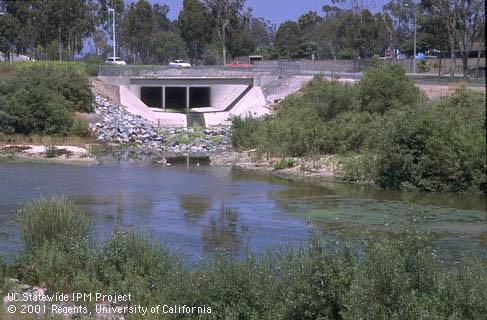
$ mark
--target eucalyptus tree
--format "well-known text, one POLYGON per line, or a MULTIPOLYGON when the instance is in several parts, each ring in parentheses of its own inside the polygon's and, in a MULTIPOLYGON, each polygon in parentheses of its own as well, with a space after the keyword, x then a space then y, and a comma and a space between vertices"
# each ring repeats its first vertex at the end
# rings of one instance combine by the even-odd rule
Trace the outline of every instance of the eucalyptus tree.
POLYGON ((239 25, 239 21, 242 17, 242 11, 244 6, 245 0, 205 0, 206 5, 210 11, 214 19, 215 30, 221 45, 222 51, 223 64, 227 64, 227 38, 231 33, 236 31, 239 25))
POLYGON ((198 0, 183 0, 183 7, 179 14, 177 24, 182 38, 185 42, 188 50, 188 54, 192 63, 196 63, 203 53, 203 49, 205 48, 212 37, 213 31, 211 17, 207 9, 203 3, 198 0))

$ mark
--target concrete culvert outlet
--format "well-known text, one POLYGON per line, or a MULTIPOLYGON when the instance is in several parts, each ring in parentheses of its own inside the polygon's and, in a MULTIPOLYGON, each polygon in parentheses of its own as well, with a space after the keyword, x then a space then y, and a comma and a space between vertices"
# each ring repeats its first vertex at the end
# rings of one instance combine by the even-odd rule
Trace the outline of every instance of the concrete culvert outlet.
POLYGON ((210 107, 211 103, 211 88, 209 87, 190 87, 190 108, 209 107, 210 107))
POLYGON ((141 97, 142 102, 149 107, 156 108, 162 108, 162 87, 141 87, 140 95, 141 97))
POLYGON ((186 87, 166 87, 165 89, 165 93, 166 107, 168 108, 177 109, 186 108, 186 87))

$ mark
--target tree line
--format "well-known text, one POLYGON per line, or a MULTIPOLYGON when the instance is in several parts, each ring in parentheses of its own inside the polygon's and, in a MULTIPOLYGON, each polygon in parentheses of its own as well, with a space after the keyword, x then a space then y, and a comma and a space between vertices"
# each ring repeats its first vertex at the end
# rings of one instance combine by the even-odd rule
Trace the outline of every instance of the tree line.
POLYGON ((475 43, 479 44, 481 52, 485 46, 485 5, 483 0, 422 0, 417 3, 411 0, 390 0, 379 12, 373 13, 368 6, 368 1, 350 0, 333 0, 330 5, 324 5, 321 12, 310 11, 302 15, 295 21, 284 21, 279 27, 264 18, 256 17, 244 0, 184 0, 178 18, 172 21, 168 16, 170 8, 165 4, 152 4, 147 0, 140 0, 127 4, 122 0, 6 0, 6 14, 0 17, 0 51, 27 53, 38 59, 71 60, 82 52, 87 39, 92 39, 95 56, 110 56, 112 38, 112 14, 110 8, 115 10, 117 54, 133 63, 166 63, 172 59, 187 58, 196 64, 217 64, 228 63, 232 58, 252 54, 261 54, 267 59, 365 59, 384 55, 384 51, 397 49, 409 56, 413 53, 413 38, 416 29, 418 52, 435 55, 442 54, 454 59, 461 58, 465 67, 475 43))

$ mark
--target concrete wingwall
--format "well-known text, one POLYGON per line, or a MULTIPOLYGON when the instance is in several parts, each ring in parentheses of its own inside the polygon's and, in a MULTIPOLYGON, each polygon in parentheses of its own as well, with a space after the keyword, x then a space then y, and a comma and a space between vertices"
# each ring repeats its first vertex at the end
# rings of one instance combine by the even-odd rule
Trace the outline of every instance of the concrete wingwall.
POLYGON ((226 112, 208 112, 204 113, 204 117, 206 126, 215 126, 223 124, 230 124, 231 118, 238 116, 246 118, 250 116, 255 117, 260 117, 265 115, 270 114, 270 110, 266 106, 266 101, 263 93, 261 87, 253 87, 230 111, 226 112))
POLYGON ((130 89, 122 85, 119 87, 120 91, 120 103, 125 107, 127 111, 131 112, 132 114, 139 115, 144 118, 154 123, 156 123, 157 120, 154 112, 151 111, 130 89))
POLYGON ((216 109, 223 110, 231 103, 245 90, 247 86, 243 85, 211 85, 211 107, 216 109))

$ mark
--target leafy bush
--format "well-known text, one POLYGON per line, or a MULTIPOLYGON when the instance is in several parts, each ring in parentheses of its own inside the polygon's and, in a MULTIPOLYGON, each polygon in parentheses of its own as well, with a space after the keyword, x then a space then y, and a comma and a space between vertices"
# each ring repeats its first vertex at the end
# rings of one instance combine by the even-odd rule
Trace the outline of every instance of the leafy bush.
POLYGON ((384 117, 379 115, 366 112, 354 112, 350 111, 339 114, 336 118, 324 124, 322 139, 322 146, 321 153, 331 153, 346 154, 350 152, 357 152, 371 150, 375 148, 378 142, 378 137, 383 127, 384 117))
POLYGON ((433 105, 425 105, 416 109, 401 110, 394 114, 386 125, 377 151, 378 157, 378 183, 382 186, 388 188, 409 188, 432 191, 486 191, 486 175, 485 98, 483 94, 461 90, 453 96, 445 99, 433 105))
POLYGON ((283 252, 278 255, 274 271, 281 275, 279 283, 281 293, 279 299, 282 303, 282 319, 342 319, 341 315, 345 304, 345 295, 348 291, 354 274, 355 257, 348 246, 341 248, 340 246, 332 247, 314 237, 306 247, 300 248, 287 253, 283 252))
POLYGON ((233 147, 240 149, 246 149, 255 148, 258 143, 256 133, 262 122, 261 120, 251 117, 244 118, 238 117, 234 117, 232 120, 232 130, 231 135, 232 143, 233 147))
POLYGON ((432 249, 430 237, 426 234, 411 231, 394 235, 389 239, 377 241, 367 241, 365 248, 363 259, 355 268, 355 275, 345 301, 346 310, 343 314, 344 319, 475 319, 481 319, 487 311, 487 306, 479 300, 486 298, 487 271, 479 263, 463 262, 462 267, 448 268, 442 264, 432 249))
POLYGON ((25 68, 20 70, 11 81, 11 88, 29 88, 42 87, 50 90, 64 97, 66 101, 66 105, 70 110, 84 112, 92 112, 94 97, 87 79, 74 68, 68 65, 64 66, 34 64, 29 68, 25 68))
POLYGON ((48 90, 42 87, 33 87, 29 88, 24 88, 17 90, 9 100, 8 104, 4 107, 3 111, 6 115, 3 116, 3 125, 11 134, 13 128, 16 133, 24 133, 28 134, 32 133, 51 134, 64 134, 68 133, 72 125, 72 120, 70 112, 65 108, 63 98, 48 90))
POLYGON ((20 63, 12 65, 12 76, 5 81, 0 81, 0 132, 6 133, 43 134, 65 134, 72 133, 84 136, 89 134, 88 128, 77 121, 73 122, 73 115, 74 111, 85 112, 92 112, 94 98, 85 74, 85 67, 76 64, 32 63, 26 64, 20 63))
POLYGON ((294 114, 294 112, 299 111, 305 108, 311 108, 317 111, 317 115, 324 121, 328 121, 335 118, 338 114, 352 110, 355 106, 356 92, 357 90, 351 85, 316 77, 312 81, 308 83, 304 90, 302 95, 291 97, 285 100, 280 106, 277 112, 278 116, 284 118, 288 117, 286 113, 294 114))
POLYGON ((359 84, 359 91, 360 107, 362 111, 366 111, 372 113, 378 113, 382 114, 389 110, 403 106, 412 106, 419 102, 421 97, 419 89, 414 84, 414 82, 407 77, 404 70, 399 65, 385 64, 367 71, 359 84))
POLYGON ((260 154, 287 156, 302 156, 308 154, 343 152, 354 151, 371 148, 375 145, 376 130, 381 126, 381 116, 357 112, 356 88, 347 84, 315 78, 303 89, 302 93, 289 96, 281 102, 274 118, 263 121, 256 119, 234 119, 232 130, 232 141, 235 148, 256 148, 260 154))
POLYGON ((75 118, 70 129, 69 133, 73 135, 83 137, 87 137, 91 135, 91 131, 90 130, 87 122, 81 119, 75 118))

